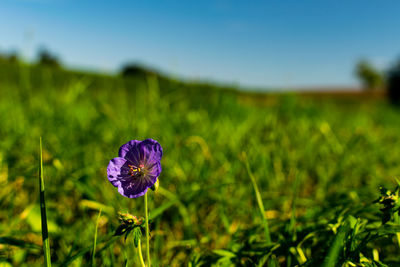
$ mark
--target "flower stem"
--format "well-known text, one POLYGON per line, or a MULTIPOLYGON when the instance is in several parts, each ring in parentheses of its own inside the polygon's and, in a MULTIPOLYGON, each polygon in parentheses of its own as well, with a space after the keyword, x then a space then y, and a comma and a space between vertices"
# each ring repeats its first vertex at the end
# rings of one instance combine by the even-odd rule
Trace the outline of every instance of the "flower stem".
POLYGON ((149 233, 148 212, 148 206, 147 195, 147 191, 146 194, 144 196, 145 214, 146 228, 146 254, 148 266, 149 267, 151 266, 150 255, 149 237, 149 233))
POLYGON ((138 248, 137 246, 139 257, 141 264, 142 267, 145 267, 145 265, 142 254, 141 242, 139 238, 138 244, 138 248))

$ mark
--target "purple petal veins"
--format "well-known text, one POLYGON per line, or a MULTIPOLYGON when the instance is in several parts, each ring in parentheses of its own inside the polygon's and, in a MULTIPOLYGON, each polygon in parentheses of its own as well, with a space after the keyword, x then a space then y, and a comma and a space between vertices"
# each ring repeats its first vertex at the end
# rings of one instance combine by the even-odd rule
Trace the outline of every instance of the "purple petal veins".
POLYGON ((161 172, 161 163, 160 163, 163 153, 161 145, 156 141, 152 139, 147 139, 143 141, 132 140, 121 146, 118 155, 120 156, 110 160, 107 170, 108 178, 112 185, 118 188, 118 192, 124 196, 130 198, 136 198, 144 195, 147 191, 149 187, 153 186, 161 172))

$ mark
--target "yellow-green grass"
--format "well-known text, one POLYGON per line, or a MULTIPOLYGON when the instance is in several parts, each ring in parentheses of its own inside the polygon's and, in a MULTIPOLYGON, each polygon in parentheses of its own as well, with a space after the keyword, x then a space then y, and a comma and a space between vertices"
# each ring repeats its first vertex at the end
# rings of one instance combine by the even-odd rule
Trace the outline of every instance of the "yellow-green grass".
MULTIPOLYGON (((246 94, 209 85, 187 84, 153 76, 125 79, 115 76, 96 75, 19 65, 0 68, 11 75, 0 75, 0 244, 0 260, 18 266, 42 266, 44 253, 34 245, 42 245, 41 222, 37 177, 39 136, 43 137, 43 164, 45 171, 47 217, 52 262, 57 265, 86 266, 93 262, 106 266, 120 266, 127 260, 131 267, 140 264, 129 239, 111 237, 118 224, 116 213, 123 210, 143 217, 143 199, 133 200, 122 197, 107 180, 106 170, 109 160, 117 155, 119 146, 132 139, 152 138, 158 140, 164 149, 159 193, 149 193, 149 215, 153 222, 150 244, 152 265, 157 266, 180 266, 221 260, 224 264, 241 264, 251 266, 255 260, 269 264, 293 265, 306 262, 333 265, 347 255, 341 243, 344 233, 354 233, 344 226, 354 217, 364 221, 366 229, 374 229, 380 225, 379 206, 371 204, 379 195, 379 185, 395 186, 394 178, 400 175, 400 111, 381 100, 353 99, 351 103, 338 100, 306 98, 295 94, 265 95, 266 105, 261 105, 246 94), (243 152, 247 154, 248 166, 257 184, 259 197, 255 195, 253 185, 241 157, 243 152), (273 244, 265 244, 265 220, 267 220, 273 244), (95 259, 92 259, 94 232, 97 236, 95 259), (260 217, 260 199, 266 215, 260 217), (329 251, 322 244, 330 244, 335 248, 329 251), (258 242, 266 254, 259 253, 258 242), (242 244, 249 244, 247 253, 242 244), (237 251, 244 253, 237 259, 237 251), (95 224, 100 208, 101 215, 95 224)), ((370 242, 361 252, 369 259, 377 259, 389 263, 399 258, 397 243, 390 231, 386 236, 370 242)))

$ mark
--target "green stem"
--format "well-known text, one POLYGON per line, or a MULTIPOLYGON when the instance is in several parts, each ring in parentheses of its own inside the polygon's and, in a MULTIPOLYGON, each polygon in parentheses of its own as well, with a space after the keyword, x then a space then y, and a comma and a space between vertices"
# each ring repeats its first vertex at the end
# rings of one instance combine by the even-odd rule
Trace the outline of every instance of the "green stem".
POLYGON ((150 255, 149 237, 149 232, 148 213, 148 209, 147 192, 144 196, 145 213, 146 229, 146 254, 148 266, 149 267, 151 266, 150 255))
MULTIPOLYGON (((400 219, 398 214, 397 211, 394 215, 394 221, 398 226, 400 223, 400 219)), ((399 249, 400 247, 400 232, 397 232, 396 235, 398 243, 399 249)))
POLYGON ((98 227, 99 223, 102 210, 101 208, 100 208, 98 216, 96 222, 96 224, 94 236, 94 241, 93 246, 92 259, 91 266, 95 266, 95 256, 97 241, 97 235, 98 227))
POLYGON ((137 246, 140 262, 142 267, 145 267, 145 265, 142 254, 141 242, 140 238, 138 242, 138 248, 137 246))
POLYGON ((45 190, 43 172, 43 161, 42 144, 42 140, 40 137, 40 156, 39 177, 39 182, 40 198, 41 220, 42 235, 44 254, 44 266, 49 267, 51 266, 50 245, 49 242, 48 232, 47 221, 46 211, 45 196, 45 190))
POLYGON ((261 195, 259 190, 254 176, 252 172, 251 171, 247 158, 247 156, 245 156, 245 163, 247 171, 253 185, 253 186, 258 204, 262 218, 264 226, 266 239, 267 244, 271 244, 271 240, 268 222, 263 204, 261 195))

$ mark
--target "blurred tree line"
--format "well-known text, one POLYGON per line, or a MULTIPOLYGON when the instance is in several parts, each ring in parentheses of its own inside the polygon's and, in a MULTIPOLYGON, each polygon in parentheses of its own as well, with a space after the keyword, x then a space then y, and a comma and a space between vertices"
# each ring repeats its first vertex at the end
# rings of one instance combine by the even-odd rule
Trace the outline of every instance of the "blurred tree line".
POLYGON ((1 54, 0 52, 0 62, 6 62, 13 63, 17 63, 19 60, 18 54, 16 52, 12 52, 10 53, 5 53, 1 54))
POLYGON ((60 68, 61 66, 61 64, 59 58, 53 54, 53 53, 48 50, 44 48, 43 48, 39 50, 38 55, 38 59, 37 64, 44 66, 47 66, 53 68, 60 68))
POLYGON ((385 73, 381 71, 374 67, 371 63, 364 59, 356 65, 356 74, 358 78, 361 82, 363 86, 366 90, 373 90, 386 89, 389 100, 394 104, 399 105, 400 103, 400 60, 394 65, 385 73))
POLYGON ((399 105, 400 103, 400 59, 390 70, 388 73, 388 84, 387 86, 389 99, 390 99, 393 104, 399 105))
MULTIPOLYGON (((120 75, 126 78, 143 79, 150 75, 153 76, 161 76, 160 72, 151 69, 140 64, 134 63, 128 63, 123 65, 120 71, 120 75)), ((52 52, 47 49, 42 47, 38 51, 34 64, 41 66, 50 68, 55 69, 62 69, 62 64, 59 58, 52 52)), ((20 63, 24 60, 19 56, 17 52, 13 51, 8 53, 0 53, 0 62, 7 63, 20 63)))
MULTIPOLYGON (((61 64, 59 58, 56 56, 51 52, 45 48, 41 48, 38 52, 36 61, 34 63, 42 66, 46 66, 54 68, 61 68, 61 64)), ((14 63, 18 63, 23 61, 21 57, 19 56, 17 52, 13 51, 14 52, 6 53, 0 53, 0 61, 3 62, 14 63)))
POLYGON ((363 59, 357 64, 356 69, 356 74, 361 82, 364 88, 368 90, 378 89, 382 89, 384 85, 384 75, 365 59, 363 59))
MULTIPOLYGON (((400 60, 387 71, 385 72, 379 70, 368 61, 364 59, 356 64, 355 72, 364 89, 369 90, 379 90, 386 89, 390 101, 394 104, 400 105, 400 60)), ((125 78, 144 79, 149 76, 158 76, 159 78, 168 79, 167 77, 160 74, 159 72, 135 63, 130 63, 123 65, 120 71, 120 75, 125 78)), ((52 52, 45 48, 41 48, 38 52, 34 64, 53 69, 62 69, 63 67, 59 58, 52 52)), ((14 64, 19 63, 23 61, 16 51, 6 53, 0 53, 0 62, 14 64)))
MULTIPOLYGON (((143 65, 135 63, 128 63, 124 65, 120 68, 120 73, 123 77, 130 78, 143 78, 150 75, 155 76, 161 76, 159 72, 152 69, 143 65)), ((38 51, 35 62, 34 63, 40 66, 49 67, 49 68, 58 69, 62 68, 62 64, 59 58, 52 52, 45 48, 40 48, 38 51)), ((0 61, 3 62, 13 63, 17 63, 22 61, 17 52, 14 51, 9 53, 0 53, 0 61)))

